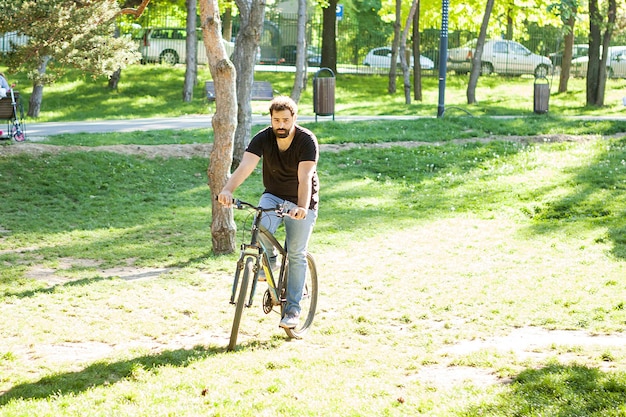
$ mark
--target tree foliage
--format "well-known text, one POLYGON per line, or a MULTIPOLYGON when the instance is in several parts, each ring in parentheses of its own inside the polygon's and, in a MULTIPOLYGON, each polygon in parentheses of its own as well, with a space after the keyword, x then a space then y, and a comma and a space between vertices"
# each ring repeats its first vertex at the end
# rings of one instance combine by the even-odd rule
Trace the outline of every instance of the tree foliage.
POLYGON ((20 70, 27 72, 34 83, 42 85, 52 82, 68 68, 75 68, 95 76, 108 76, 118 69, 139 61, 140 56, 133 41, 126 37, 115 37, 115 20, 121 10, 116 0, 0 0, 0 10, 3 10, 2 23, 3 31, 18 31, 28 37, 28 42, 8 54, 6 62, 11 73, 20 70), (46 60, 48 64, 45 73, 39 70, 46 60))

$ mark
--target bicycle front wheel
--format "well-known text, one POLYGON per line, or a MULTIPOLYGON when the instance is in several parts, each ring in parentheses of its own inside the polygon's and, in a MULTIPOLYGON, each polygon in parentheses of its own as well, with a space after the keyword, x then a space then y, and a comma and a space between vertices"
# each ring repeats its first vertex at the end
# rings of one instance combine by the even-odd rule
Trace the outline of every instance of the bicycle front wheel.
POLYGON ((304 288, 300 305, 301 309, 300 316, 300 322, 295 328, 291 329, 286 328, 284 329, 289 337, 299 339, 303 337, 310 327, 314 319, 317 304, 318 292, 318 283, 316 267, 313 256, 309 253, 307 253, 307 268, 304 288))
POLYGON ((254 268, 255 260, 249 256, 245 263, 243 273, 240 281, 239 290, 235 307, 235 313, 228 347, 228 351, 234 350, 237 342, 239 328, 244 308, 251 289, 249 284, 251 279, 254 275, 254 268))

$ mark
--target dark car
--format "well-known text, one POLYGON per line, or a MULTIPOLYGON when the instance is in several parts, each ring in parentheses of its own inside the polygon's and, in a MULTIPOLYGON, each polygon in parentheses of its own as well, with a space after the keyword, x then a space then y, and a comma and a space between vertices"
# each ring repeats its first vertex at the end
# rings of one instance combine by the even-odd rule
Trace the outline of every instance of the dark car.
MULTIPOLYGON (((281 63, 287 65, 295 65, 296 61, 296 57, 297 45, 286 45, 281 47, 281 63)), ((314 48, 309 46, 307 49, 307 62, 309 66, 320 66, 321 62, 321 56, 314 48)))

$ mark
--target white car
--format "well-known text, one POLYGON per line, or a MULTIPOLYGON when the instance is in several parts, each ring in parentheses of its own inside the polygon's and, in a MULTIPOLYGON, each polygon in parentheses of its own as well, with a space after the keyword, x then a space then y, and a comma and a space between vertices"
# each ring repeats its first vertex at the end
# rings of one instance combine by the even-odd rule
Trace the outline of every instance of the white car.
MULTIPOLYGON (((607 66, 607 78, 626 78, 626 46, 616 46, 608 48, 609 57, 606 64, 607 66)), ((583 56, 572 60, 571 70, 571 74, 576 77, 586 77, 589 59, 589 56, 583 56)))
MULTIPOLYGON (((139 50, 142 55, 142 60, 146 62, 157 62, 172 65, 185 62, 186 58, 186 28, 147 28, 140 32, 135 39, 139 41, 139 50)), ((202 37, 201 29, 197 29, 197 36, 198 41, 197 52, 197 64, 207 64, 208 61, 202 37)), ((232 55, 234 48, 234 43, 222 39, 228 56, 232 55)))
POLYGON ((5 33, 0 36, 0 52, 9 52, 13 50, 15 46, 21 46, 26 44, 28 40, 27 36, 14 31, 5 33))
MULTIPOLYGON (((364 60, 362 65, 381 68, 391 68, 391 57, 392 49, 389 47, 378 47, 380 48, 375 48, 369 51, 364 60)), ((434 62, 430 59, 421 55, 420 58, 420 63, 421 69, 426 70, 434 69, 434 62)), ((413 56, 411 56, 409 65, 412 69, 414 62, 413 56)), ((400 58, 398 55, 398 66, 400 63, 400 58)))
MULTIPOLYGON (((550 73, 552 66, 551 60, 547 57, 541 56, 533 53, 524 46, 514 41, 506 40, 486 40, 484 46, 481 58, 481 75, 488 75, 492 73, 496 73, 506 75, 513 75, 532 74, 536 77, 545 77, 550 73)), ((458 73, 465 74, 471 72, 471 66, 472 58, 475 52, 477 40, 475 39, 460 47, 448 50, 447 65, 447 70, 453 70, 458 73)))

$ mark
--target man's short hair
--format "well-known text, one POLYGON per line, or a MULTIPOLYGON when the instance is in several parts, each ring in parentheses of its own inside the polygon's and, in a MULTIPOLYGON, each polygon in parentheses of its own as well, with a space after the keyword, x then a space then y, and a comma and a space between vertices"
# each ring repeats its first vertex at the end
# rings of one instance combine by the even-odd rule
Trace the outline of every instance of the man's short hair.
POLYGON ((293 116, 297 115, 298 107, 294 100, 287 96, 276 96, 272 101, 269 108, 270 115, 272 115, 274 111, 278 111, 289 110, 293 116))

